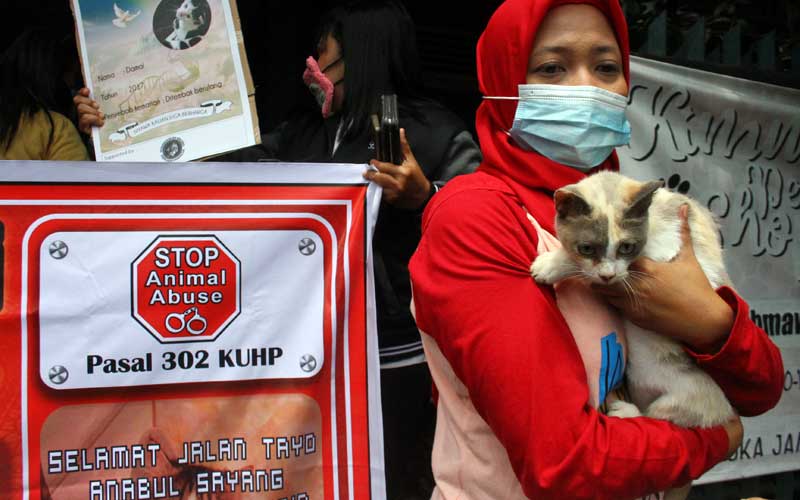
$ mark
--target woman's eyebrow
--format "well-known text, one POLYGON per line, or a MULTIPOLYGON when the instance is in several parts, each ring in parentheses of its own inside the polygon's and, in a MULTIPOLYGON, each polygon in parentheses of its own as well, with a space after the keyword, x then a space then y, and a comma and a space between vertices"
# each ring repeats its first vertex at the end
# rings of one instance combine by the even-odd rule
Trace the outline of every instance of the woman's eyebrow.
POLYGON ((538 55, 543 53, 547 53, 564 54, 572 52, 573 48, 569 46, 563 45, 556 46, 544 46, 537 49, 532 55, 538 55))
MULTIPOLYGON (((550 53, 560 55, 575 53, 576 49, 573 45, 552 45, 550 46, 544 46, 537 49, 532 55, 536 56, 550 53)), ((604 44, 602 45, 596 45, 591 47, 590 51, 592 55, 601 55, 609 53, 615 54, 619 54, 617 46, 604 44)))
POLYGON ((617 54, 619 53, 617 47, 612 45, 600 45, 592 47, 591 52, 594 55, 600 55, 608 53, 617 54))

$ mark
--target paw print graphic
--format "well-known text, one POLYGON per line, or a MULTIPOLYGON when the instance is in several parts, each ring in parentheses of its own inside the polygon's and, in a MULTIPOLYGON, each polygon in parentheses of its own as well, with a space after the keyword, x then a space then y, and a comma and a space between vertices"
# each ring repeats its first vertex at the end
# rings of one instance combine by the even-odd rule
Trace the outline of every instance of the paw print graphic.
POLYGON ((667 181, 663 178, 659 179, 666 182, 666 186, 670 190, 677 192, 681 194, 687 194, 690 188, 690 184, 688 180, 681 181, 681 178, 679 174, 672 174, 667 181))

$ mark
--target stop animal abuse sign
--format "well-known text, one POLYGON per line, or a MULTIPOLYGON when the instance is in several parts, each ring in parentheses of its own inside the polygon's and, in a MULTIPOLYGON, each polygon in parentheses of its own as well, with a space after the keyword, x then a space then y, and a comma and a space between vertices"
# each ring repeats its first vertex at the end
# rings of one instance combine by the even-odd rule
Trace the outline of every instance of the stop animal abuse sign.
POLYGON ((233 253, 228 250, 215 235, 197 236, 160 236, 148 246, 132 264, 132 316, 161 343, 168 343, 210 341, 215 340, 240 313, 240 262, 233 253))

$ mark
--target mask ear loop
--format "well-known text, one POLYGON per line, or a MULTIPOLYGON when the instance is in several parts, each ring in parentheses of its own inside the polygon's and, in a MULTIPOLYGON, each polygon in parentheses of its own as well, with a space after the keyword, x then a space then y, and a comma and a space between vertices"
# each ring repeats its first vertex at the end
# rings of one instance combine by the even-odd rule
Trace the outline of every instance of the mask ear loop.
MULTIPOLYGON (((482 99, 487 100, 504 101, 518 101, 523 100, 517 96, 482 96, 482 99)), ((502 131, 510 138, 512 137, 510 131, 506 129, 502 131)))
POLYGON ((323 73, 325 73, 328 69, 337 64, 344 59, 341 56, 340 57, 330 63, 324 68, 323 67, 320 71, 323 73))
MULTIPOLYGON (((323 75, 330 68, 337 64, 344 59, 341 55, 340 57, 328 64, 325 68, 319 70, 323 75)), ((344 76, 335 82, 331 82, 334 87, 339 84, 344 80, 344 76)))

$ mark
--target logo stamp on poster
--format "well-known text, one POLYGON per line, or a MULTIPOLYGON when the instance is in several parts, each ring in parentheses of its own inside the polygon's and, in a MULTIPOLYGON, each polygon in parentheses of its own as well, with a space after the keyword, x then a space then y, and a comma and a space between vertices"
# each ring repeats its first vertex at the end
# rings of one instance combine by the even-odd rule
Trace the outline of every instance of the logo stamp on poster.
POLYGON ((185 149, 183 140, 177 137, 171 137, 163 142, 161 146, 161 155, 164 160, 169 162, 178 160, 183 154, 185 149))
POLYGON ((215 235, 196 236, 158 236, 131 264, 132 282, 132 315, 159 343, 176 343, 214 341, 229 326, 240 313, 240 297, 241 281, 239 260, 215 235))

